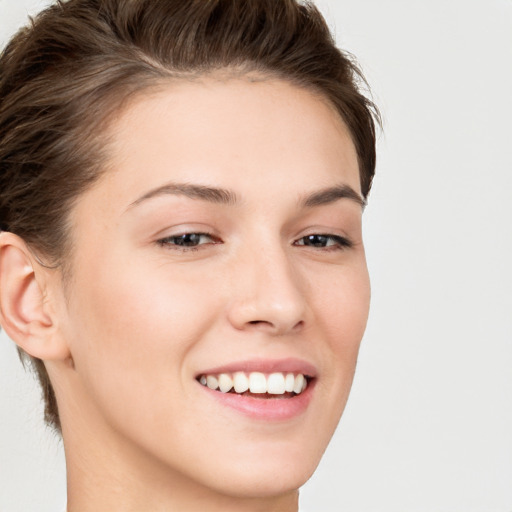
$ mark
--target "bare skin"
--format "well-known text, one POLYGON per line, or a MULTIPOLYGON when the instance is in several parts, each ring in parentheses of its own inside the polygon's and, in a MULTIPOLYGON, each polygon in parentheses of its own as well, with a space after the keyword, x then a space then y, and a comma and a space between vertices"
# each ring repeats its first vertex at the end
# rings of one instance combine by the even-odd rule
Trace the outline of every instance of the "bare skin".
POLYGON ((70 216, 73 241, 71 280, 63 285, 60 272, 41 268, 20 239, 7 233, 0 237, 2 321, 11 337, 28 352, 44 360, 58 398, 68 470, 68 512, 117 511, 297 511, 298 489, 313 473, 337 425, 348 396, 368 312, 370 292, 361 229, 362 212, 357 157, 346 127, 327 103, 307 91, 280 81, 217 80, 206 78, 196 83, 172 83, 133 102, 110 129, 109 159, 105 175, 78 200, 70 216), (286 409, 284 401, 298 399, 283 394, 283 410, 259 405, 258 413, 248 414, 229 406, 220 392, 199 384, 200 376, 233 364, 250 373, 259 363, 285 374, 288 366, 308 367, 310 388, 304 406, 286 409))

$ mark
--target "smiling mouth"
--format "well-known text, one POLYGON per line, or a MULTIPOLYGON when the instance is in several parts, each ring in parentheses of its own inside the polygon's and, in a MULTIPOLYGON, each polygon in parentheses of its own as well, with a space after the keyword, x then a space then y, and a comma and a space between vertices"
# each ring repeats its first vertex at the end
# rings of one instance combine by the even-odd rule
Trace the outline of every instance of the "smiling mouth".
POLYGON ((202 374, 197 379, 200 384, 212 390, 227 394, 236 394, 261 399, 281 399, 292 398, 300 394, 306 390, 312 378, 301 373, 289 373, 278 372, 267 374, 260 372, 252 372, 248 373, 240 371, 239 372, 214 374, 202 374))

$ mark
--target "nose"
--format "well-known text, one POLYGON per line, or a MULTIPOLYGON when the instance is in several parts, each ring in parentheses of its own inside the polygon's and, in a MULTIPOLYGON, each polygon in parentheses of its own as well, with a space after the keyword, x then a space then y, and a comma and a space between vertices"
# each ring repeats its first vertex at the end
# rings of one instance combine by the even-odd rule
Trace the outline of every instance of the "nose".
POLYGON ((233 274, 233 281, 230 288, 230 299, 228 309, 228 317, 231 324, 238 330, 252 330, 261 331, 276 336, 284 335, 298 330, 304 326, 306 311, 306 298, 304 285, 298 271, 294 267, 288 255, 281 249, 272 251, 268 250, 253 251, 243 257, 243 262, 239 259, 236 265, 238 271, 233 274))

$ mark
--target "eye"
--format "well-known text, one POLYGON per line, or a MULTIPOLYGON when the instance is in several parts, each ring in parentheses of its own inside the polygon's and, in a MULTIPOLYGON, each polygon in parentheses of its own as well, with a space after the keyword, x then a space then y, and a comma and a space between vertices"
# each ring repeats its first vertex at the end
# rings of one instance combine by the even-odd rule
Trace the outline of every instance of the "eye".
POLYGON ((347 239, 343 237, 337 235, 319 234, 311 234, 313 235, 308 235, 301 238, 295 242, 295 245, 311 247, 321 249, 327 249, 332 250, 348 248, 352 247, 352 243, 347 239))
POLYGON ((177 235, 169 236, 158 240, 157 243, 162 246, 170 247, 174 246, 177 248, 186 250, 196 248, 202 245, 208 244, 217 243, 212 236, 206 233, 184 233, 177 235))

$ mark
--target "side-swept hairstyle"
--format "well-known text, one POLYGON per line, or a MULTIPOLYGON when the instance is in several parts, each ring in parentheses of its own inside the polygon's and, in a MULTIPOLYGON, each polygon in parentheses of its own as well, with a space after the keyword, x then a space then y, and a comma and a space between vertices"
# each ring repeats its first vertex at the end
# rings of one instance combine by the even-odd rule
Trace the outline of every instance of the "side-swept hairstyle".
MULTIPOLYGON (((106 126, 133 95, 166 81, 199 77, 220 70, 278 78, 315 92, 331 103, 348 127, 358 155, 362 195, 366 197, 370 189, 375 168, 375 120, 379 119, 377 109, 358 89, 364 78, 352 59, 336 47, 324 19, 312 3, 295 0, 70 0, 57 2, 39 14, 28 27, 19 31, 0 56, 0 229, 21 236, 44 264, 65 270, 70 244, 68 219, 74 200, 97 180, 103 171, 106 126)), ((30 359, 42 386, 45 403, 45 420, 59 431, 60 423, 55 395, 43 362, 21 353, 23 360, 30 359)))

